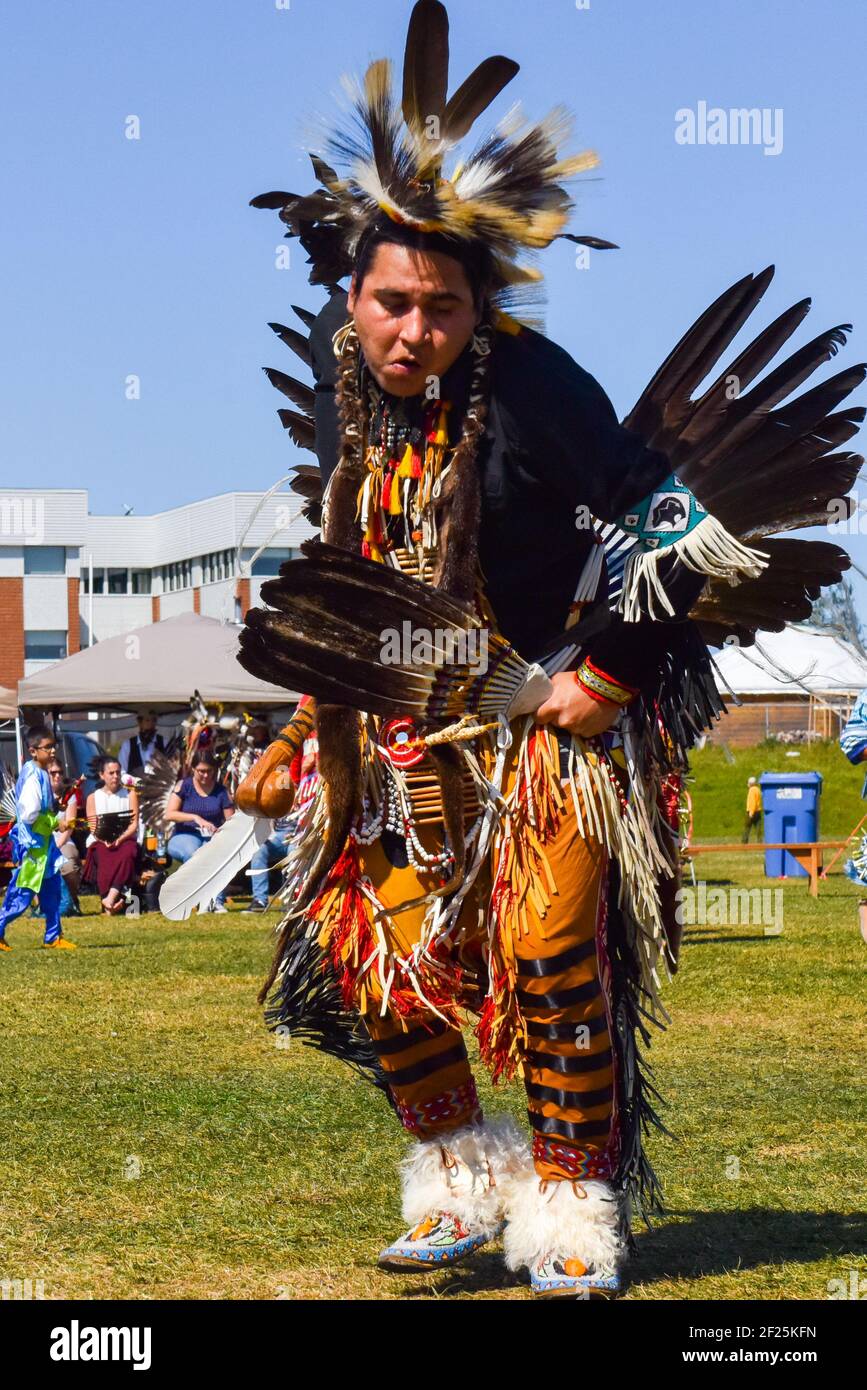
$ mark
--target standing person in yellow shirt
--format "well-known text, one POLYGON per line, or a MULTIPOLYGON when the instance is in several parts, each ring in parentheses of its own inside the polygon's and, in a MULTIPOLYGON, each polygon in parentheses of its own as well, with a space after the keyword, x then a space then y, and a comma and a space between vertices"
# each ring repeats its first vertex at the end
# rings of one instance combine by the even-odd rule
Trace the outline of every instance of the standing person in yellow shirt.
POLYGON ((749 777, 748 782, 748 787, 746 803, 746 815, 742 841, 745 844, 749 842, 751 831, 754 826, 760 829, 762 812, 762 801, 761 792, 755 777, 749 777))

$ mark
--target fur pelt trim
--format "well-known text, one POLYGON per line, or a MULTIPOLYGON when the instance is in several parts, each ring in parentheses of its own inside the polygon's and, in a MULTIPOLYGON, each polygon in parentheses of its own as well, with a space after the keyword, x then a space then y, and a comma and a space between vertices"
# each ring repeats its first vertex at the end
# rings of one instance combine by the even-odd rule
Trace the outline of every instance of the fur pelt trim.
POLYGON ((547 1254, 563 1259, 576 1258, 596 1273, 610 1276, 619 1272, 626 1252, 626 1201, 607 1181, 591 1180, 574 1184, 569 1180, 540 1182, 537 1172, 525 1170, 508 1181, 506 1196, 506 1227, 503 1239, 506 1266, 513 1271, 533 1265, 547 1254))
POLYGON ((413 1226, 433 1212, 442 1210, 458 1217, 466 1224, 491 1236, 497 1232, 503 1217, 503 1199, 511 1178, 519 1171, 532 1166, 528 1141, 511 1118, 502 1117, 476 1126, 468 1126, 416 1143, 403 1160, 401 1166, 403 1218, 413 1226))

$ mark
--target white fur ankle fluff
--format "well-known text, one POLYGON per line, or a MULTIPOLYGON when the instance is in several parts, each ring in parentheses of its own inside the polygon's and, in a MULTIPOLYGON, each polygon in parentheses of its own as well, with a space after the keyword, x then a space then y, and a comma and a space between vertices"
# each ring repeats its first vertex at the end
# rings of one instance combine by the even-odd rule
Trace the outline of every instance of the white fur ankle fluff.
POLYGON ((432 1212, 442 1210, 459 1217, 464 1223, 493 1236, 503 1218, 503 1205, 508 1183, 514 1173, 531 1165, 527 1139, 508 1116, 476 1126, 468 1126, 416 1143, 401 1163, 403 1218, 413 1226, 432 1212))
POLYGON ((624 1201, 606 1181, 592 1180, 573 1185, 570 1181, 548 1181, 542 1192, 538 1175, 534 1169, 520 1174, 509 1183, 506 1209, 507 1223, 503 1239, 506 1265, 513 1271, 533 1265, 546 1254, 562 1259, 577 1258, 586 1266, 603 1275, 617 1274, 625 1256, 623 1221, 624 1201), (583 1199, 579 1194, 581 1189, 587 1194, 583 1199))

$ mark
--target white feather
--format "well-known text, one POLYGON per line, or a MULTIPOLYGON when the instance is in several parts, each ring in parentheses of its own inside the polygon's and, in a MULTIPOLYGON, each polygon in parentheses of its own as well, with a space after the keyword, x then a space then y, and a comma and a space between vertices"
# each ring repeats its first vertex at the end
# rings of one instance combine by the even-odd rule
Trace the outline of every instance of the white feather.
POLYGON ((170 920, 186 920, 195 907, 204 909, 250 860, 255 852, 270 835, 272 828, 270 820, 236 811, 201 849, 165 881, 159 896, 160 911, 170 920))

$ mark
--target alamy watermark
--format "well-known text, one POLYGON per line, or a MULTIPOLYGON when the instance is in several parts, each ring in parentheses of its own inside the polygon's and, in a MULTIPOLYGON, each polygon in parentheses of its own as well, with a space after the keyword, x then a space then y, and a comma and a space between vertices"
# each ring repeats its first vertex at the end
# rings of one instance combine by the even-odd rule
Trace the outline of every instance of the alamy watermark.
POLYGON ((41 543, 45 533, 45 504, 43 497, 16 497, 0 494, 0 536, 41 543))
POLYGON ((694 887, 682 886, 676 894, 676 920, 682 925, 730 926, 735 925, 762 925, 765 936, 778 935, 783 931, 784 909, 784 893, 782 889, 756 888, 752 889, 712 887, 700 880, 694 887))
POLYGON ((709 107, 707 101, 699 100, 695 108, 680 108, 675 113, 675 141, 682 145, 748 145, 761 146, 765 156, 778 156, 783 150, 783 108, 731 108, 709 107))
POLYGON ((862 1271, 851 1266, 848 1271, 848 1278, 838 1278, 827 1281, 828 1299, 833 1300, 862 1300, 867 1299, 867 1278, 862 1277, 862 1271))
POLYGON ((841 530, 845 534, 857 535, 867 533, 867 500, 855 492, 845 497, 828 498, 826 528, 836 534, 840 534, 841 530))
POLYGON ((22 1279, 0 1279, 0 1301, 32 1301, 45 1299, 45 1290, 44 1279, 40 1278, 33 1279, 29 1277, 22 1279))
POLYGON ((383 665, 411 666, 416 665, 449 665, 470 667, 479 675, 487 674, 488 666, 488 630, 484 628, 472 628, 467 631, 459 629, 435 629, 415 628, 409 620, 404 620, 400 628, 383 629, 380 634, 381 647, 380 658, 383 665))

